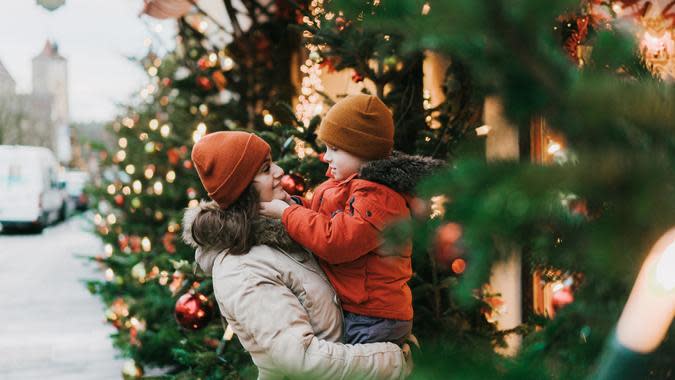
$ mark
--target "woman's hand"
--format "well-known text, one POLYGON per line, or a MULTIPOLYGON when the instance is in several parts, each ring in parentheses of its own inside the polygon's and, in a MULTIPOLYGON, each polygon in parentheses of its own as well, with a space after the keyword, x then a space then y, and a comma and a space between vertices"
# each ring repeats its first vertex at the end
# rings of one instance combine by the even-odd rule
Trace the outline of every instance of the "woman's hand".
POLYGON ((290 205, 283 200, 273 200, 269 202, 260 202, 260 214, 266 217, 277 219, 280 219, 284 211, 290 205))

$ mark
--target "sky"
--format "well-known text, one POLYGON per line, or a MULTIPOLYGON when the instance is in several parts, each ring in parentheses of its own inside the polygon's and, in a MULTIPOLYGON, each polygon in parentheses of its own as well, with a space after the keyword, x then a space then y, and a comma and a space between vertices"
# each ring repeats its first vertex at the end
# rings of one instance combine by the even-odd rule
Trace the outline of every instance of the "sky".
POLYGON ((70 116, 72 121, 79 122, 111 120, 116 114, 116 103, 124 102, 145 83, 147 77, 137 63, 131 62, 126 57, 140 57, 147 53, 146 38, 154 41, 153 45, 157 50, 162 46, 171 48, 175 32, 171 21, 158 21, 145 16, 139 19, 138 14, 142 6, 143 0, 67 0, 64 6, 51 13, 37 4, 36 0, 2 0, 2 10, 0 14, 0 60, 17 83, 17 93, 29 93, 32 88, 32 73, 31 60, 42 51, 47 38, 59 44, 59 51, 68 61, 70 116))

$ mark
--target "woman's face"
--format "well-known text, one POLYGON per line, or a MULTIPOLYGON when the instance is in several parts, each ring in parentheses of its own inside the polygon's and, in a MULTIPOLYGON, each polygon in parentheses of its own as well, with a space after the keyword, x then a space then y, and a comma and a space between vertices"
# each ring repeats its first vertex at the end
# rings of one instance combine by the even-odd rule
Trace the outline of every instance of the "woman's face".
POLYGON ((262 165, 253 180, 254 187, 258 193, 261 202, 268 202, 276 199, 285 200, 287 196, 287 194, 281 186, 280 181, 284 173, 283 169, 271 161, 271 157, 268 157, 262 165))

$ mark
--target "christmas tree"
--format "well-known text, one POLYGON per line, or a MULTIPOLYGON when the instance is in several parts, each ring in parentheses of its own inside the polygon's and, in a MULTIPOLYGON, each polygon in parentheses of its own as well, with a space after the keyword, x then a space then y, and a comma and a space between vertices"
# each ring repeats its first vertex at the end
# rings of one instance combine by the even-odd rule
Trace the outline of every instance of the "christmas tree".
POLYGON ((186 246, 177 238, 184 209, 206 197, 190 159, 191 146, 207 133, 222 130, 257 129, 276 146, 282 137, 273 134, 266 107, 290 103, 293 92, 290 77, 290 55, 300 40, 299 33, 287 29, 288 22, 295 22, 295 13, 290 6, 266 5, 262 2, 250 4, 249 28, 226 29, 200 8, 192 9, 178 20, 177 49, 160 57, 151 51, 139 62, 148 75, 148 83, 126 107, 120 117, 109 125, 118 146, 109 152, 103 152, 106 167, 100 186, 93 190, 96 199, 95 230, 105 243, 103 254, 95 258, 104 268, 106 280, 87 282, 91 291, 101 296, 107 305, 106 318, 119 330, 112 338, 124 356, 132 359, 122 371, 126 376, 135 377, 154 367, 175 378, 230 378, 251 377, 250 357, 236 343, 224 338, 224 328, 214 304, 210 279, 193 271, 194 250, 186 246))
MULTIPOLYGON (((231 378, 256 376, 247 354, 225 331, 213 306, 211 281, 193 270, 193 251, 177 240, 183 209, 205 197, 189 158, 192 144, 206 132, 242 129, 257 132, 273 146, 272 156, 288 172, 283 184, 288 192, 311 196, 312 187, 323 180, 325 169, 314 133, 323 113, 338 97, 327 94, 320 80, 322 74, 344 71, 361 90, 380 96, 394 112, 397 150, 449 160, 449 168, 421 186, 415 221, 391 227, 388 239, 413 238, 415 331, 423 346, 413 376, 419 378, 587 378, 593 371, 649 247, 674 221, 675 103, 669 70, 640 33, 621 28, 621 23, 650 16, 673 28, 667 5, 632 1, 468 1, 338 1, 331 3, 314 0, 308 4, 252 2, 247 10, 253 25, 244 27, 230 1, 223 1, 232 27, 217 27, 198 7, 180 18, 177 50, 160 58, 150 54, 142 60, 151 82, 112 127, 120 149, 109 153, 110 168, 98 193, 96 230, 105 242, 105 254, 97 259, 106 269, 107 280, 88 283, 110 306, 105 315, 118 329, 114 343, 136 363, 125 371, 132 377, 142 368, 161 367, 178 378, 231 378), (523 302, 509 304, 500 289, 487 286, 500 264, 517 257, 523 302), (499 314, 522 310, 520 322, 508 328, 500 327, 499 314), (498 353, 515 335, 523 341, 508 357, 498 353), (441 62, 432 84, 425 63, 441 62), (214 42, 221 33, 231 37, 225 45, 214 42), (503 147, 505 135, 512 146, 503 147), (431 218, 423 206, 430 204, 431 218)), ((649 367, 652 378, 671 378, 675 346, 670 338, 652 357, 649 367)))

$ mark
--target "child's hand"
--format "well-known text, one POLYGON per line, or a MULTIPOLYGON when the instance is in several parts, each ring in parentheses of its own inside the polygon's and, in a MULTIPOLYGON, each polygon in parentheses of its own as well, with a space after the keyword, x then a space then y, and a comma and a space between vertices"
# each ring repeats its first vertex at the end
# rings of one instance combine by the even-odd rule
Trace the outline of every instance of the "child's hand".
POLYGON ((269 202, 260 202, 260 214, 267 217, 276 219, 280 219, 284 211, 290 205, 284 201, 276 199, 269 202))

